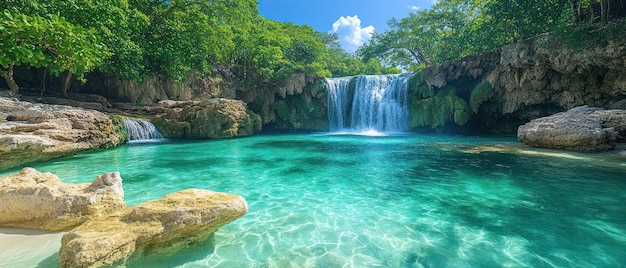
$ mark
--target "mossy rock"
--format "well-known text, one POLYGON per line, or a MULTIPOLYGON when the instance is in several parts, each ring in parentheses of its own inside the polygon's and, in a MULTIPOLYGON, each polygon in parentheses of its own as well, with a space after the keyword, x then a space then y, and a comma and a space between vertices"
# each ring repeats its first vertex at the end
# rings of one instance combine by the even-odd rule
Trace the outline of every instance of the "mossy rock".
POLYGON ((495 94, 495 92, 491 85, 488 81, 484 80, 484 81, 478 84, 472 91, 469 100, 470 108, 473 113, 477 113, 481 105, 485 102, 491 99, 495 94))
POLYGON ((126 143, 128 140, 128 135, 126 131, 126 127, 124 121, 124 117, 117 115, 110 115, 111 120, 117 134, 124 138, 122 143, 126 143))
POLYGON ((435 91, 430 89, 423 79, 421 72, 418 72, 413 75, 409 78, 408 85, 408 91, 409 95, 415 95, 422 99, 425 98, 433 97, 435 95, 435 91))
POLYGON ((276 113, 277 117, 281 120, 290 122, 292 117, 292 113, 290 108, 286 100, 278 100, 272 104, 272 108, 276 113))
POLYGON ((463 99, 456 95, 456 89, 451 86, 439 90, 435 96, 423 99, 416 96, 409 97, 410 113, 409 128, 426 127, 436 128, 445 126, 448 123, 455 123, 460 126, 462 126, 470 119, 471 115, 468 103, 463 99))

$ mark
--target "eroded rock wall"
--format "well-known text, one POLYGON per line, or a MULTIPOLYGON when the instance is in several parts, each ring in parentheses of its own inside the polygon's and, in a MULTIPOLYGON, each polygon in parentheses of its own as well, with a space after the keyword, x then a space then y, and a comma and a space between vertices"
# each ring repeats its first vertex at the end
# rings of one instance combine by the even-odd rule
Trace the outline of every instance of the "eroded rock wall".
POLYGON ((158 76, 148 76, 142 82, 138 83, 101 74, 94 74, 82 88, 84 92, 101 94, 109 99, 119 102, 126 102, 149 106, 163 100, 190 101, 205 101, 211 99, 234 99, 244 101, 253 112, 261 117, 262 125, 271 129, 282 130, 324 130, 328 128, 327 117, 327 96, 324 86, 324 81, 322 77, 300 73, 294 73, 283 78, 269 80, 254 72, 244 72, 236 67, 217 69, 213 77, 200 77, 193 75, 184 82, 175 82, 170 79, 158 76))
MULTIPOLYGON (((591 48, 572 49, 562 45, 547 45, 550 37, 546 35, 540 36, 503 47, 492 52, 468 57, 464 59, 426 68, 421 74, 423 83, 416 86, 424 85, 436 95, 439 91, 453 87, 457 95, 471 106, 470 97, 475 87, 486 80, 493 89, 492 96, 482 101, 471 114, 471 118, 462 127, 467 131, 515 133, 517 126, 536 118, 567 110, 582 105, 605 107, 626 97, 626 39, 617 37, 591 48)), ((447 123, 456 124, 451 118, 447 123)))

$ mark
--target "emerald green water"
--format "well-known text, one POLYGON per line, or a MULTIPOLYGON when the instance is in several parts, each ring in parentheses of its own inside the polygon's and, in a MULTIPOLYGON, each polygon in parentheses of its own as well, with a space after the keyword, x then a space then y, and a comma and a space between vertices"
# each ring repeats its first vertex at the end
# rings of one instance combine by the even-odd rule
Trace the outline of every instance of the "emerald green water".
MULTIPOLYGON (((97 175, 111 171, 121 171, 127 203, 132 205, 187 188, 201 188, 243 195, 249 205, 249 214, 221 228, 216 234, 213 241, 175 256, 151 256, 133 261, 127 267, 344 267, 621 267, 626 260, 626 156, 617 154, 582 154, 529 150, 513 138, 499 137, 468 137, 409 135, 375 137, 319 134, 307 135, 259 136, 229 140, 130 145, 32 165, 41 171, 53 172, 67 182, 91 182, 97 175), (479 153, 475 148, 493 148, 479 153)), ((59 258, 52 254, 44 260, 30 260, 38 266, 55 265, 59 258)))

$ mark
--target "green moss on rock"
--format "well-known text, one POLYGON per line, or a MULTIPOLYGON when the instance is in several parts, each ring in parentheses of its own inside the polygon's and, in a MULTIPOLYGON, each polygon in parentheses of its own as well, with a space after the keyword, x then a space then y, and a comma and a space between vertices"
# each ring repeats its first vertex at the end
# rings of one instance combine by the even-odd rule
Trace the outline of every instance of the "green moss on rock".
POLYGON ((469 101, 470 106, 472 113, 477 113, 480 106, 486 101, 487 101, 493 97, 495 93, 491 85, 488 81, 484 80, 484 81, 480 83, 472 90, 469 101))
POLYGON ((114 131, 120 136, 124 138, 123 139, 122 143, 126 143, 128 140, 128 136, 124 122, 124 117, 117 115, 110 115, 111 120, 114 127, 114 131))
POLYGON ((456 95, 456 88, 449 86, 438 91, 433 97, 421 98, 419 96, 413 95, 409 98, 410 112, 409 128, 422 127, 427 127, 436 128, 441 127, 448 123, 453 122, 461 126, 467 122, 471 116, 469 106, 466 101, 456 95))
POLYGON ((285 121, 290 122, 291 120, 292 114, 288 104, 286 100, 280 100, 273 103, 272 108, 275 112, 278 118, 285 121))
POLYGON ((408 91, 410 95, 415 95, 422 99, 425 98, 433 97, 435 95, 435 91, 430 89, 426 83, 425 82, 421 73, 422 72, 418 72, 413 75, 409 78, 408 85, 408 91))

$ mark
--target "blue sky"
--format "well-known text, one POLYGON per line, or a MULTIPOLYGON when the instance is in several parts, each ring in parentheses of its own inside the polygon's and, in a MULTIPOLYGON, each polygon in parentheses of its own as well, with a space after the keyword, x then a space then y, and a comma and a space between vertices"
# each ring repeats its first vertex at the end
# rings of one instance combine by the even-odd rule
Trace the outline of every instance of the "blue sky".
POLYGON ((352 52, 362 44, 368 41, 373 31, 382 32, 388 28, 386 22, 393 17, 400 18, 405 17, 416 9, 428 9, 435 0, 260 0, 259 8, 262 15, 269 19, 284 22, 293 22, 297 24, 306 24, 322 32, 337 32, 342 46, 347 52, 352 52))

